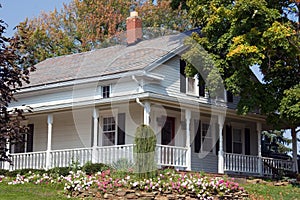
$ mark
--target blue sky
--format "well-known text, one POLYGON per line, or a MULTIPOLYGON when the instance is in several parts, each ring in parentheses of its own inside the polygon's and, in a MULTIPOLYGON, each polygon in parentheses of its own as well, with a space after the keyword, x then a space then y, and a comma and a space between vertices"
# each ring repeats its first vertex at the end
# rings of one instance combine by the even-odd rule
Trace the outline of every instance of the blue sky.
POLYGON ((48 12, 54 10, 55 8, 60 9, 62 8, 63 4, 64 3, 68 3, 72 1, 73 0, 0 0, 0 4, 2 5, 2 8, 0 8, 0 18, 4 20, 9 26, 6 32, 7 37, 8 36, 12 36, 14 31, 13 30, 14 27, 19 24, 19 22, 23 21, 27 18, 25 17, 31 18, 35 16, 37 16, 43 11, 48 12))

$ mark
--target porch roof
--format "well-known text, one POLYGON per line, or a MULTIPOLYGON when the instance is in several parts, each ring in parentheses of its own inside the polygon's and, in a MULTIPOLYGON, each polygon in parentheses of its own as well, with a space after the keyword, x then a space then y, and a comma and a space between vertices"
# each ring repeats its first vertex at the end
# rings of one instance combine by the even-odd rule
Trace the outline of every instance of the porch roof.
POLYGON ((37 70, 30 75, 30 84, 26 85, 24 88, 32 87, 70 81, 103 76, 131 71, 144 69, 152 64, 157 62, 178 48, 182 47, 183 41, 187 34, 179 34, 177 35, 171 35, 143 41, 137 44, 132 46, 118 45, 106 48, 94 50, 87 52, 51 58, 44 60, 36 65, 37 70))

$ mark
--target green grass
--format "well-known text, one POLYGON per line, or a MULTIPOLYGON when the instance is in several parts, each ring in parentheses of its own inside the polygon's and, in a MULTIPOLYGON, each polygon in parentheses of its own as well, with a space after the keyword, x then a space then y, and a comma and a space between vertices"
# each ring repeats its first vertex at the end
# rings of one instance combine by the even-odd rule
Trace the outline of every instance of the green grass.
POLYGON ((272 185, 272 183, 266 185, 264 184, 254 184, 250 183, 252 184, 244 184, 241 186, 245 187, 246 191, 248 191, 252 198, 250 199, 269 200, 300 200, 300 187, 290 185, 290 184, 286 186, 276 186, 272 185))
POLYGON ((63 187, 61 186, 55 185, 57 186, 41 184, 42 185, 35 185, 31 183, 26 184, 22 185, 9 185, 1 183, 0 184, 0 200, 30 200, 42 200, 46 199, 49 200, 53 200, 62 199, 60 200, 69 199, 64 195, 63 194, 63 187))

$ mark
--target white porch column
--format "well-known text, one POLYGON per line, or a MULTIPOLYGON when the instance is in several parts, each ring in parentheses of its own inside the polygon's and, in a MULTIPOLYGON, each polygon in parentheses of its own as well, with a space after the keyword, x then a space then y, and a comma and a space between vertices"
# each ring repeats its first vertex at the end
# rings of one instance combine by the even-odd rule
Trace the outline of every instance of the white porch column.
POLYGON ((257 129, 257 133, 258 147, 258 171, 261 176, 263 175, 262 164, 261 146, 261 136, 262 126, 260 122, 257 122, 256 125, 257 129))
POLYGON ((149 126, 150 124, 150 115, 151 107, 150 102, 147 101, 145 102, 143 108, 144 106, 144 124, 149 126))
POLYGON ((187 171, 191 171, 191 138, 190 140, 191 136, 190 129, 191 113, 191 110, 187 109, 185 111, 186 128, 186 145, 187 149, 186 156, 186 164, 187 168, 186 169, 187 171))
POLYGON ((94 107, 93 114, 93 136, 92 153, 92 163, 97 163, 98 161, 97 147, 98 139, 97 141, 98 135, 98 124, 99 114, 97 109, 95 108, 94 107))
POLYGON ((50 169, 51 167, 51 154, 52 138, 52 128, 53 120, 53 116, 54 115, 50 114, 49 113, 47 121, 48 125, 48 137, 47 142, 46 159, 46 169, 50 169))
MULTIPOLYGON (((10 144, 9 140, 7 138, 6 145, 6 150, 7 148, 6 156, 9 156, 10 144)), ((10 166, 10 162, 7 162, 7 160, 4 164, 4 169, 9 170, 10 166)))
POLYGON ((293 158, 292 158, 293 160, 294 172, 298 173, 298 169, 297 156, 297 136, 295 128, 293 128, 291 129, 292 141, 292 154, 293 158))
POLYGON ((223 141, 223 129, 225 118, 225 116, 220 114, 219 113, 218 117, 219 135, 219 144, 218 161, 218 173, 223 174, 224 174, 224 158, 223 141))

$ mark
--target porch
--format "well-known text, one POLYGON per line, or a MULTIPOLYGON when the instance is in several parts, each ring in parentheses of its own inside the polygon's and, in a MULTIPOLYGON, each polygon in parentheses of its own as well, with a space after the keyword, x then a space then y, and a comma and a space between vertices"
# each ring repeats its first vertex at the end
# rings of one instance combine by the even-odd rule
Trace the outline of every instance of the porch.
MULTIPOLYGON (((121 159, 125 159, 134 164, 134 159, 133 144, 128 144, 126 145, 119 145, 91 148, 82 148, 58 150, 53 150, 49 152, 45 151, 25 153, 20 153, 10 154, 12 161, 11 165, 5 162, 0 163, 0 168, 9 170, 26 169, 48 169, 56 167, 68 167, 73 162, 78 162, 81 166, 90 161, 94 163, 102 163, 110 165, 121 159)), ((271 176, 281 171, 293 171, 293 160, 285 160, 263 157, 230 153, 224 153, 224 172, 229 173, 265 176, 271 176)), ((186 147, 181 147, 157 144, 156 149, 155 158, 158 168, 165 167, 174 167, 180 169, 187 169, 188 165, 188 152, 186 147)))

